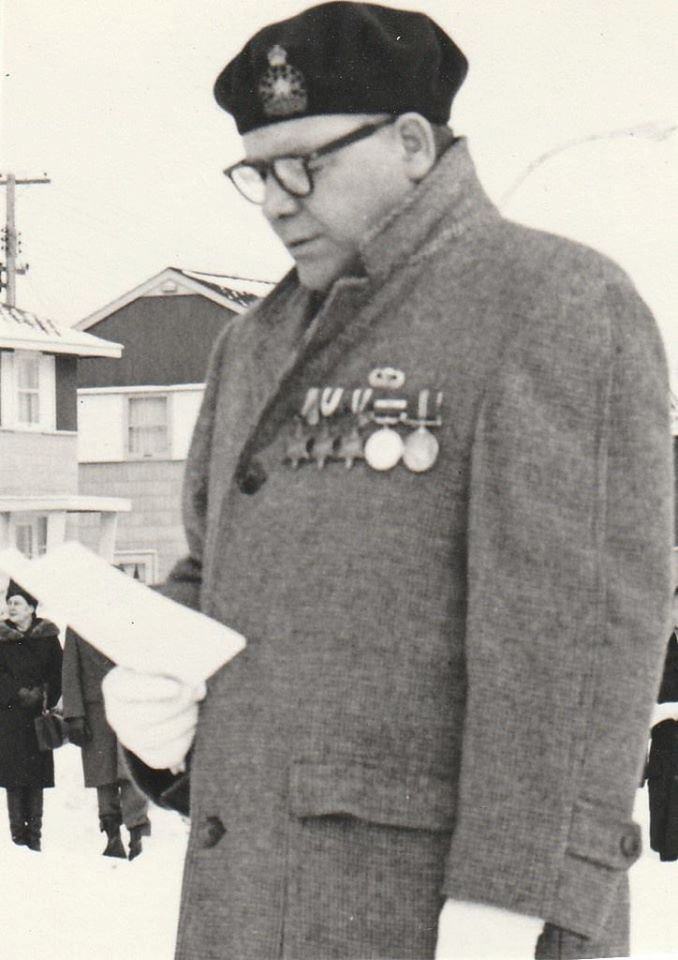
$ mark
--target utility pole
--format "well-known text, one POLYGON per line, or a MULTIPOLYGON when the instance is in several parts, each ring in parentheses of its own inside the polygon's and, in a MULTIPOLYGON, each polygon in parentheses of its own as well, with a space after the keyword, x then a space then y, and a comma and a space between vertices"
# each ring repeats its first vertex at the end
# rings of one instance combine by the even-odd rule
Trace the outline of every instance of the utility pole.
POLYGON ((29 267, 17 264, 18 250, 18 235, 16 227, 16 186, 52 182, 45 176, 40 178, 22 179, 17 179, 14 174, 0 175, 0 185, 7 187, 6 205, 6 224, 4 232, 4 244, 6 255, 6 262, 5 266, 6 278, 4 282, 0 282, 0 286, 6 289, 5 302, 7 306, 16 306, 16 276, 25 274, 29 267))

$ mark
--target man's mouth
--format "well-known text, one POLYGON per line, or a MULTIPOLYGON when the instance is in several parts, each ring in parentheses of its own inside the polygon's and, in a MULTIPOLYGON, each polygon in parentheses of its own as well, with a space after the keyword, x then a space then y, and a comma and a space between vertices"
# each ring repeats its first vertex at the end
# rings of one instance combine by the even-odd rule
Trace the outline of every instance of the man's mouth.
POLYGON ((285 241, 286 246, 291 255, 295 257, 308 251, 322 239, 318 236, 310 236, 291 240, 285 241))

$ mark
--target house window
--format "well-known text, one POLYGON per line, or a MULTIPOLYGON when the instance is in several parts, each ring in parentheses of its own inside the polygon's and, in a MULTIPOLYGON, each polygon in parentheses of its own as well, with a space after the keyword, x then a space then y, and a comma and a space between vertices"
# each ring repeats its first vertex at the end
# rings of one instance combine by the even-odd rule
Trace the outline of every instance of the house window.
POLYGON ((133 458, 159 458, 169 455, 168 404, 166 396, 151 395, 142 397, 128 397, 128 455, 133 458))
POLYGON ((52 431, 56 429, 56 377, 54 356, 26 350, 0 351, 0 426, 6 429, 26 431, 52 431))
POLYGON ((33 354, 17 354, 15 360, 16 367, 17 417, 18 423, 22 425, 40 425, 40 356, 33 354))
POLYGON ((17 549, 29 558, 40 556, 46 552, 47 542, 47 516, 37 516, 23 520, 17 520, 15 524, 15 540, 17 549))
POLYGON ((157 554, 155 550, 145 550, 140 552, 124 551, 116 552, 114 561, 117 568, 134 579, 146 584, 154 584, 157 579, 157 554))

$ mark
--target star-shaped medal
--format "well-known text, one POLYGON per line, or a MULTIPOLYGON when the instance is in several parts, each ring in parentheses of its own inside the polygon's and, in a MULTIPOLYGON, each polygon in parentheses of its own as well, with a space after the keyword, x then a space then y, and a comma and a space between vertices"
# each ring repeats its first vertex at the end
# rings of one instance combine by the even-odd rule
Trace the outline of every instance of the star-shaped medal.
POLYGON ((305 431, 303 422, 297 419, 291 435, 288 440, 286 448, 285 460, 290 462, 293 468, 297 469, 300 463, 311 459, 310 450, 310 437, 305 431))
POLYGON ((350 432, 342 437, 337 456, 345 461, 346 468, 349 470, 357 459, 364 459, 363 440, 356 426, 350 432))
POLYGON ((336 443, 336 437, 331 435, 326 422, 323 422, 321 429, 314 441, 312 449, 312 454, 318 465, 318 469, 323 469, 327 460, 334 454, 336 443))

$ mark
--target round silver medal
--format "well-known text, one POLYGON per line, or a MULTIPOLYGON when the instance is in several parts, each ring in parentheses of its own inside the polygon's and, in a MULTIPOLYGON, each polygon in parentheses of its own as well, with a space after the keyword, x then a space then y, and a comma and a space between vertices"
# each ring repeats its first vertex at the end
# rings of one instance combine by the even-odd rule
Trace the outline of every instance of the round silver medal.
POLYGON ((406 467, 415 474, 425 472, 432 468, 438 458, 439 450, 439 442, 431 432, 421 425, 407 437, 404 443, 403 460, 406 467))
POLYGON ((401 458, 404 447, 402 439, 396 431, 387 427, 383 427, 371 434, 365 444, 364 451, 365 460, 372 469, 379 471, 385 471, 393 468, 401 458))

